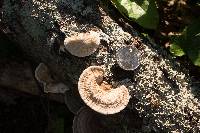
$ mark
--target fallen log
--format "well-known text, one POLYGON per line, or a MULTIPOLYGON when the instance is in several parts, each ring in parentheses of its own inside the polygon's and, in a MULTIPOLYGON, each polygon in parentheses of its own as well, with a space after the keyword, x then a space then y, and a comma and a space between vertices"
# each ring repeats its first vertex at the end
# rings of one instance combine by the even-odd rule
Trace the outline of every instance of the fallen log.
POLYGON ((142 130, 153 130, 157 132, 173 132, 171 131, 182 132, 186 131, 195 132, 199 132, 200 125, 200 106, 198 100, 194 98, 193 94, 191 93, 190 78, 187 71, 177 62, 173 59, 169 53, 157 45, 140 36, 130 25, 120 26, 114 18, 117 11, 107 6, 102 1, 82 0, 64 0, 50 0, 46 1, 42 0, 27 0, 29 1, 18 0, 14 1, 4 0, 1 9, 3 13, 2 22, 4 25, 4 31, 10 32, 9 37, 16 41, 24 52, 30 59, 39 64, 41 62, 45 63, 56 76, 72 90, 77 89, 78 78, 84 69, 92 65, 102 65, 107 69, 105 76, 108 81, 113 85, 122 84, 126 85, 129 89, 132 95, 132 101, 130 101, 127 109, 131 109, 135 108, 143 118, 142 130), (93 54, 87 57, 81 58, 73 56, 68 51, 62 52, 65 38, 75 35, 82 32, 88 32, 95 31, 99 33, 101 38, 101 43, 97 51, 93 54), (120 68, 116 63, 115 52, 124 45, 134 45, 140 50, 140 65, 135 71, 126 71, 120 68))

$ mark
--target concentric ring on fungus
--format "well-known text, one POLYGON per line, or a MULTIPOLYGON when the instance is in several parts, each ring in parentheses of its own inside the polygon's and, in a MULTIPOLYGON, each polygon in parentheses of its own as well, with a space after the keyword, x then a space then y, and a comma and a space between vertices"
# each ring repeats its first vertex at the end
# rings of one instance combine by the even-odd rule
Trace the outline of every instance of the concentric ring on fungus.
POLYGON ((79 110, 75 116, 73 122, 73 127, 72 125, 73 131, 73 133, 105 133, 109 132, 108 128, 107 127, 108 123, 107 125, 104 125, 105 122, 105 118, 101 116, 103 115, 101 114, 99 114, 95 112, 89 108, 85 106, 83 106, 83 107, 79 109, 79 110), (103 121, 104 123, 102 123, 103 121))
POLYGON ((98 66, 91 66, 84 70, 79 79, 78 85, 78 89, 81 97, 86 104, 87 105, 94 110, 100 113, 105 114, 112 114, 117 113, 124 109, 127 105, 129 101, 130 97, 128 89, 123 85, 116 88, 115 89, 110 85, 107 82, 103 81, 104 71, 104 70, 102 67, 98 66))

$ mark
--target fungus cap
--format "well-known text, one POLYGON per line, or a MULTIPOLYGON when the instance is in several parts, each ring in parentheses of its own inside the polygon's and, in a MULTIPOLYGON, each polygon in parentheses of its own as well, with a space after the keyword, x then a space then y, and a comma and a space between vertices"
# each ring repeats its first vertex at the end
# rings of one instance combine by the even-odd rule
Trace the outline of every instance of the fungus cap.
MULTIPOLYGON (((105 129, 107 128, 102 124, 103 119, 102 121, 103 116, 95 112, 89 108, 84 106, 84 107, 81 108, 77 113, 74 118, 73 123, 73 133, 105 133, 105 131, 109 132, 105 129)), ((104 121, 105 123, 105 120, 104 121)))
POLYGON ((119 49, 116 54, 117 60, 117 62, 122 69, 127 70, 132 70, 136 69, 139 65, 139 53, 138 49, 133 46, 129 45, 130 46, 125 46, 119 49))
POLYGON ((80 33, 77 35, 72 36, 65 39, 64 42, 65 47, 71 54, 79 57, 83 57, 88 56, 95 52, 97 49, 100 43, 100 40, 99 33, 92 31, 85 33, 80 33))
POLYGON ((129 101, 130 97, 128 90, 124 85, 123 87, 123 85, 115 89, 110 85, 104 81, 103 80, 104 70, 102 67, 98 66, 91 66, 84 70, 79 79, 78 85, 78 89, 81 97, 86 104, 87 105, 94 110, 100 113, 105 114, 112 114, 117 113, 124 109, 127 105, 129 101))
MULTIPOLYGON (((40 63, 35 70, 35 77, 39 82, 43 84, 44 88, 43 88, 45 93, 66 93, 64 92, 70 89, 63 83, 52 78, 52 74, 51 74, 49 69, 44 63, 40 63)), ((55 79, 55 76, 54 77, 55 79)))
POLYGON ((35 77, 39 82, 44 83, 49 83, 53 82, 53 80, 50 75, 50 72, 48 68, 44 63, 41 63, 36 67, 35 72, 35 77))

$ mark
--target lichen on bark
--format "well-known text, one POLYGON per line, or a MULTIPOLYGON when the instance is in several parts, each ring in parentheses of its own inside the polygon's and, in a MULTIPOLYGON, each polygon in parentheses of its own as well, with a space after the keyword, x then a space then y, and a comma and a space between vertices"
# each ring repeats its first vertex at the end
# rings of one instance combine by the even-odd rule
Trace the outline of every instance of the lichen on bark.
POLYGON ((107 8, 101 1, 83 0, 47 0, 31 0, 23 1, 14 0, 11 2, 8 0, 4 0, 2 9, 3 13, 3 21, 13 31, 13 37, 31 59, 38 63, 43 62, 48 65, 53 72, 65 83, 72 89, 77 89, 77 85, 78 79, 82 71, 87 67, 91 65, 103 65, 106 69, 106 77, 113 85, 124 84, 129 88, 133 98, 138 99, 129 103, 129 109, 136 108, 143 120, 143 130, 149 129, 149 128, 158 132, 164 131, 165 132, 183 132, 188 131, 195 132, 199 132, 200 106, 198 101, 194 97, 190 90, 190 78, 186 70, 182 69, 179 63, 175 62, 166 51, 154 44, 144 38, 143 37, 140 46, 141 57, 140 66, 134 71, 129 72, 119 69, 117 76, 115 72, 116 61, 115 54, 118 49, 124 45, 130 45, 135 38, 140 38, 138 33, 132 27, 127 31, 114 20, 110 14, 117 12, 111 8, 107 8), (93 55, 83 58, 74 57, 68 52, 60 54, 56 52, 63 43, 65 38, 82 32, 90 31, 93 30, 99 32, 101 39, 101 46, 93 55), (55 45, 59 47, 55 49, 55 45), (53 54, 51 49, 52 49, 54 48, 53 54))

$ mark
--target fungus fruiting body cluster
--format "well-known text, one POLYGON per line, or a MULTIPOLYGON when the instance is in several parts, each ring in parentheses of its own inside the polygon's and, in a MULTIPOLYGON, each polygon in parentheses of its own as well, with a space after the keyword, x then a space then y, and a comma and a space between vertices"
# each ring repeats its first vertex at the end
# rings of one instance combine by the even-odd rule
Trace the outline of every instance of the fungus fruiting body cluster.
MULTIPOLYGON (((113 89, 111 85, 104 81, 103 80, 104 75, 105 71, 102 67, 98 66, 91 66, 84 70, 79 79, 78 84, 78 89, 81 97, 86 104, 94 110, 100 113, 105 114, 112 114, 120 112, 123 109, 127 106, 130 97, 128 89, 123 85, 113 89)), ((92 31, 91 31, 87 33, 81 33, 77 35, 65 38, 64 44, 65 48, 73 55, 75 56, 82 57, 88 56, 94 53, 97 49, 99 47, 100 41, 99 33, 92 31)), ((117 61, 120 67, 126 70, 132 70, 136 69, 139 65, 138 55, 137 54, 139 53, 137 49, 133 46, 123 46, 117 53, 117 61)))
MULTIPOLYGON (((158 131, 176 132, 193 131, 199 131, 199 117, 200 119, 199 111, 200 106, 196 98, 195 99, 190 91, 190 87, 187 78, 188 76, 181 72, 179 64, 175 63, 162 49, 155 47, 155 44, 147 42, 141 46, 143 47, 140 51, 140 67, 136 70, 134 78, 134 82, 131 84, 126 84, 127 79, 122 80, 129 90, 138 101, 136 105, 131 103, 130 104, 129 108, 136 108, 140 114, 144 118, 143 121, 144 125, 143 126, 144 130, 152 129, 158 131)), ((128 42, 134 39, 134 37, 128 33, 123 31, 121 27, 110 18, 107 16, 102 16, 102 31, 100 30, 99 32, 101 39, 105 41, 109 46, 106 50, 100 49, 95 56, 96 58, 93 62, 102 62, 105 68, 105 76, 112 76, 111 68, 117 61, 117 56, 111 52, 116 51, 125 46, 125 42, 128 42)), ((136 32, 132 31, 135 36, 138 36, 136 32)))
MULTIPOLYGON (((122 81, 131 92, 132 96, 137 99, 136 105, 130 101, 129 108, 136 108, 139 113, 143 118, 143 127, 153 129, 159 132, 199 132, 200 127, 199 123, 200 117, 200 107, 199 102, 192 94, 190 90, 191 88, 188 79, 187 71, 181 72, 180 65, 176 63, 160 48, 156 48, 154 44, 148 41, 143 44, 143 49, 139 51, 141 52, 140 61, 140 66, 135 72, 134 79, 132 84, 126 84, 126 80, 122 81)), ((113 12, 112 9, 106 9, 106 12, 94 2, 94 5, 85 7, 84 4, 88 4, 82 0, 66 0, 62 1, 58 4, 57 0, 55 2, 49 1, 47 2, 43 0, 35 0, 32 2, 26 1, 25 6, 21 8, 18 15, 21 16, 22 24, 27 33, 35 39, 47 34, 44 31, 51 29, 54 21, 57 21, 60 25, 60 29, 68 37, 72 36, 85 31, 90 31, 91 28, 99 29, 95 25, 100 26, 99 35, 109 48, 102 47, 94 54, 88 57, 91 61, 93 63, 101 62, 105 68, 105 76, 108 77, 113 75, 110 69, 116 63, 116 58, 112 51, 117 51, 127 42, 131 41, 136 36, 138 37, 137 33, 133 30, 127 34, 117 23, 110 18, 107 12, 113 12), (100 20, 94 19, 88 19, 89 23, 76 21, 83 16, 86 18, 93 16, 99 16, 100 20), (64 8, 59 9, 59 5, 64 8), (26 5, 27 2, 30 5, 26 5)), ((10 18, 14 18, 13 12, 17 11, 17 6, 13 6, 12 2, 5 0, 3 4, 4 17, 10 18)), ((76 82, 79 78, 75 74, 71 74, 77 72, 71 70, 72 72, 67 71, 69 76, 76 82)), ((45 40, 38 39, 40 45, 45 40)), ((68 62, 63 61, 66 65, 68 62)), ((84 18, 80 20, 85 20, 84 18)))

